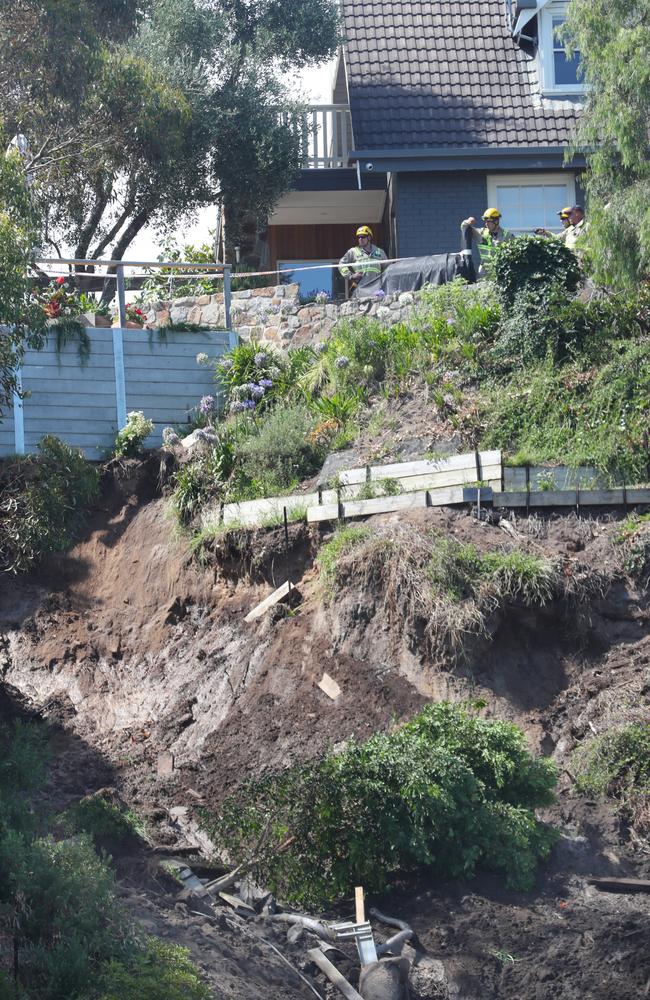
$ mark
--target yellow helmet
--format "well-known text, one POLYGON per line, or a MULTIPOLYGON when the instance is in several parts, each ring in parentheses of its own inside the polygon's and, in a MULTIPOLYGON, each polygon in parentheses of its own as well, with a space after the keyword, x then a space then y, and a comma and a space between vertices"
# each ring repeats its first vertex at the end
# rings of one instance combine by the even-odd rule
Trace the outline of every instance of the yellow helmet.
POLYGON ((370 227, 366 225, 362 225, 357 229, 356 234, 357 237, 362 236, 367 236, 371 238, 373 237, 373 233, 370 227))
POLYGON ((498 220, 502 217, 500 212, 497 208, 491 207, 487 208, 482 217, 484 221, 491 220, 498 220))
POLYGON ((563 219, 565 218, 569 218, 570 213, 571 211, 571 207, 569 206, 570 207, 565 207, 560 210, 557 214, 563 219))

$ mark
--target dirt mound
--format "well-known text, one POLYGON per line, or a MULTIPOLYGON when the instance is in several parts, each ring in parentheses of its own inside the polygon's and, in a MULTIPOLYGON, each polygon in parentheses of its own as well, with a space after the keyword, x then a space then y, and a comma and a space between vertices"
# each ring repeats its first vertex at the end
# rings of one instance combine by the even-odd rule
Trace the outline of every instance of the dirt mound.
MULTIPOLYGON (((538 610, 511 605, 491 623, 489 634, 474 644, 465 663, 444 662, 429 655, 414 623, 395 617, 379 590, 368 589, 352 576, 333 602, 324 603, 313 558, 324 537, 301 526, 291 526, 289 552, 279 529, 246 536, 217 549, 202 567, 175 534, 164 499, 153 499, 152 468, 138 481, 137 474, 108 484, 105 504, 74 551, 51 561, 39 576, 0 584, 0 663, 6 689, 17 699, 67 727, 89 756, 84 780, 73 779, 75 755, 67 749, 54 770, 56 804, 110 782, 146 818, 153 843, 171 847, 185 841, 168 810, 175 807, 217 806, 224 792, 250 775, 306 758, 351 736, 363 737, 409 716, 430 699, 483 697, 489 713, 518 722, 536 747, 553 753, 563 768, 577 740, 634 710, 648 718, 650 633, 647 600, 622 579, 568 618, 555 604, 538 610), (245 614, 289 573, 302 599, 293 612, 276 611, 253 623, 244 623, 245 614), (343 693, 333 701, 317 686, 325 671, 336 679, 343 693)), ((410 920, 431 955, 444 959, 457 997, 567 997, 642 996, 650 977, 650 960, 639 944, 650 928, 648 899, 607 897, 586 886, 584 874, 637 874, 649 868, 647 856, 634 849, 611 809, 576 797, 564 772, 557 805, 547 814, 564 835, 535 892, 519 897, 483 880, 461 889, 409 885, 381 902, 381 908, 410 920)), ((413 530, 435 529, 484 550, 513 545, 611 577, 616 561, 612 523, 574 517, 524 519, 513 527, 518 537, 460 511, 433 511, 411 516, 413 530)), ((185 932, 175 920, 174 892, 159 912, 140 876, 129 889, 135 909, 182 940, 185 932)), ((192 948, 219 949, 223 928, 207 931, 203 919, 188 936, 192 948)), ((252 971, 249 991, 234 986, 243 970, 234 962, 232 996, 263 996, 252 971)), ((278 980, 275 996, 282 997, 288 980, 278 980)), ((383 522, 397 530, 397 518, 384 516, 383 522)), ((231 939, 222 948, 226 970, 231 939)))

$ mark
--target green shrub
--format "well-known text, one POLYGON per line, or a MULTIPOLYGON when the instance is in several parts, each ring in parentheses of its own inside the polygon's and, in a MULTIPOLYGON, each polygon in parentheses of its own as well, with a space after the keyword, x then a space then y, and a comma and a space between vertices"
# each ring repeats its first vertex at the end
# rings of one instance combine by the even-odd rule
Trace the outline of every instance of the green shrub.
POLYGON ((148 938, 143 949, 135 954, 129 963, 113 960, 105 964, 101 970, 98 1000, 210 1000, 212 993, 201 979, 197 969, 190 960, 187 949, 160 941, 154 938, 148 938))
POLYGON ((99 478, 97 470, 84 458, 81 452, 48 435, 39 442, 39 454, 15 458, 0 464, 0 568, 15 573, 28 570, 47 554, 67 549, 73 542, 76 530, 83 522, 88 508, 97 498, 99 491, 99 478))
POLYGON ((575 292, 581 281, 581 270, 576 255, 559 240, 533 235, 524 235, 510 241, 503 242, 495 248, 491 265, 498 296, 506 307, 512 307, 520 292, 554 286, 558 286, 567 292, 575 292))
POLYGON ((227 408, 230 413, 262 413, 278 403, 297 399, 302 393, 300 379, 313 364, 316 356, 311 347, 302 347, 289 350, 285 355, 271 347, 252 341, 239 344, 216 363, 216 377, 225 384, 227 392, 227 408))
POLYGON ((65 819, 73 831, 87 833, 94 838, 111 840, 119 843, 139 834, 142 828, 141 824, 135 815, 122 809, 99 793, 87 797, 74 804, 65 814, 65 819))
POLYGON ((623 571, 647 589, 650 582, 650 516, 646 514, 641 516, 633 515, 622 524, 615 539, 621 548, 621 560, 623 571))
POLYGON ((576 788, 585 794, 616 799, 623 817, 640 833, 647 836, 650 832, 650 724, 644 722, 625 725, 584 741, 572 754, 572 763, 576 776, 576 788))
POLYGON ((127 414, 127 424, 119 430, 116 436, 113 453, 115 457, 120 458, 134 457, 140 453, 145 439, 154 431, 154 422, 144 417, 143 411, 133 411, 127 414))
POLYGON ((411 722, 388 734, 380 732, 361 744, 351 740, 341 752, 327 754, 315 762, 250 782, 226 802, 219 817, 205 819, 209 833, 235 863, 248 858, 268 823, 268 836, 253 868, 254 876, 282 897, 315 906, 342 898, 360 883, 370 892, 384 891, 398 873, 426 869, 441 878, 471 878, 479 867, 503 872, 507 884, 514 888, 531 888, 537 861, 547 855, 554 835, 535 821, 534 807, 550 803, 557 774, 551 761, 534 759, 526 748, 523 733, 510 723, 485 721, 461 706, 446 703, 428 706, 411 722))
POLYGON ((318 469, 324 457, 323 451, 310 440, 310 433, 313 428, 313 420, 306 408, 301 406, 274 409, 265 418, 255 433, 244 442, 241 448, 242 470, 250 481, 259 483, 267 494, 292 488, 301 478, 309 475, 318 469))

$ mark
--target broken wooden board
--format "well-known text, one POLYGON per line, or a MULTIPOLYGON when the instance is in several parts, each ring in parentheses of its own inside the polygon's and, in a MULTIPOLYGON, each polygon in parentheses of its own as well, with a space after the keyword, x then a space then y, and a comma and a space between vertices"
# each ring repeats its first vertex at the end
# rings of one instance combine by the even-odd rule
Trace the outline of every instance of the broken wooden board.
POLYGON ((650 893, 650 880, 646 879, 610 877, 594 877, 587 879, 588 884, 592 885, 602 891, 625 893, 650 893))
POLYGON ((268 610, 275 605, 288 598, 294 588, 290 581, 287 581, 274 591, 260 603, 256 606, 245 616, 244 621, 249 622, 253 621, 259 618, 268 610))
POLYGON ((221 890, 218 895, 222 900, 235 909, 235 910, 247 915, 255 915, 256 911, 253 907, 246 903, 241 898, 232 895, 221 890))
POLYGON ((325 672, 322 678, 317 685, 330 699, 334 700, 341 695, 342 691, 338 684, 330 675, 325 672))
POLYGON ((361 996, 348 981, 331 962, 327 958, 319 948, 312 948, 307 953, 308 958, 316 964, 332 983, 347 1000, 364 1000, 361 996))
POLYGON ((168 751, 164 751, 158 756, 157 763, 157 775, 161 777, 168 776, 172 774, 174 770, 174 757, 172 753, 168 751))

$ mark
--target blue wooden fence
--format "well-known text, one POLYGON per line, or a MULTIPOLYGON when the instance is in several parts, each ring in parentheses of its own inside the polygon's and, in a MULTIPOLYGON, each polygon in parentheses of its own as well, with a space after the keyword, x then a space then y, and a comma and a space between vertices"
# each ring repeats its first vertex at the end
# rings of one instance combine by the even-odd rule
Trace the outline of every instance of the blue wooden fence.
POLYGON ((91 328, 87 330, 90 340, 90 354, 85 363, 80 357, 77 343, 67 343, 58 350, 54 333, 50 334, 42 351, 27 350, 19 375, 25 398, 15 397, 13 411, 3 413, 0 424, 0 456, 37 451, 38 442, 44 434, 53 434, 69 444, 80 447, 88 458, 101 458, 112 446, 118 429, 125 425, 127 412, 138 409, 155 422, 155 431, 146 443, 151 447, 161 444, 163 427, 185 423, 203 395, 211 394, 219 398, 219 390, 214 381, 214 367, 198 365, 196 355, 204 352, 212 361, 227 352, 237 341, 233 331, 197 332, 167 332, 114 328, 91 328))

